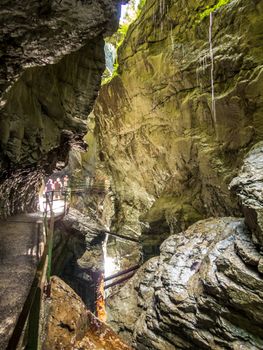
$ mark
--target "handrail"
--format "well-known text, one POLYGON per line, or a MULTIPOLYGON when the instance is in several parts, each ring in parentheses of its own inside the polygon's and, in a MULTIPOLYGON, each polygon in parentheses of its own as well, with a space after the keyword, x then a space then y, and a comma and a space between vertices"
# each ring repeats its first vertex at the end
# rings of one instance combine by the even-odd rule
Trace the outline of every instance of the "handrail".
MULTIPOLYGON (((19 316, 15 326, 14 330, 7 346, 6 350, 15 350, 23 333, 24 328, 30 314, 35 301, 35 299, 38 295, 37 291, 40 287, 40 283, 44 274, 45 270, 45 261, 46 253, 45 255, 46 246, 44 251, 39 261, 37 269, 28 295, 25 302, 22 310, 19 316)), ((38 228, 38 234, 40 233, 39 226, 38 228)), ((39 242, 39 236, 38 239, 39 242)), ((32 310, 35 311, 37 310, 32 310)))
POLYGON ((133 277, 133 276, 136 272, 136 270, 134 270, 130 272, 123 277, 109 284, 104 286, 104 290, 108 289, 109 288, 119 284, 123 282, 124 282, 132 277, 133 277))
POLYGON ((106 230, 101 231, 104 233, 110 234, 108 235, 114 236, 118 238, 119 238, 133 242, 138 243, 140 242, 140 240, 136 238, 127 236, 113 232, 106 230))
MULTIPOLYGON (((38 244, 37 251, 37 256, 39 260, 36 271, 30 290, 17 321, 8 345, 6 350, 15 350, 23 334, 23 333, 28 320, 28 333, 30 336, 27 340, 29 348, 32 350, 39 350, 39 332, 38 328, 41 305, 41 299, 45 291, 48 298, 49 297, 51 288, 50 287, 51 264, 53 243, 53 237, 55 217, 53 209, 54 195, 57 191, 48 191, 45 195, 46 197, 45 206, 43 214, 43 219, 45 230, 46 242, 43 253, 39 257, 40 230, 41 232, 39 225, 43 223, 38 220, 37 222, 38 226, 37 231, 38 236, 37 239, 38 244), (46 286, 43 285, 46 281, 46 286)), ((65 191, 64 196, 64 205, 59 207, 64 208, 59 217, 63 216, 68 212, 67 199, 68 191, 65 191)), ((23 221, 27 223, 31 221, 23 221)), ((19 222, 24 222, 20 220, 19 222)))
POLYGON ((46 200, 46 204, 44 212, 44 221, 48 247, 47 259, 47 282, 46 293, 47 297, 50 297, 51 287, 50 283, 51 273, 52 258, 53 240, 54 229, 55 217, 54 213, 53 206, 54 201, 58 200, 62 200, 60 199, 54 199, 54 194, 62 194, 64 198, 64 205, 55 208, 63 208, 63 212, 61 214, 60 212, 60 217, 65 215, 66 214, 68 210, 67 201, 68 192, 65 188, 63 192, 55 190, 45 192, 46 200), (49 205, 49 209, 48 211, 48 207, 49 205), (50 216, 47 215, 50 214, 50 216))
POLYGON ((134 271, 138 269, 139 269, 140 265, 136 265, 134 266, 133 266, 127 269, 121 271, 109 276, 104 278, 104 282, 108 281, 117 277, 127 274, 132 271, 134 271))

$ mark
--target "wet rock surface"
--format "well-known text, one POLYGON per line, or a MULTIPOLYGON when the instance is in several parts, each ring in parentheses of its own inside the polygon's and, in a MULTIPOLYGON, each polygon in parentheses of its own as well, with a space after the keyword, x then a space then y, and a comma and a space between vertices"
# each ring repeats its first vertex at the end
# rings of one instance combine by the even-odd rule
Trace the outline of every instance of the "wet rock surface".
POLYGON ((170 237, 161 245, 161 256, 150 259, 132 279, 118 294, 112 297, 109 303, 110 323, 114 329, 138 349, 212 349, 262 349, 263 341, 262 323, 263 307, 263 279, 256 266, 262 257, 252 242, 251 236, 242 219, 228 218, 210 219, 197 222, 184 232, 170 237))
POLYGON ((81 300, 72 289, 61 280, 54 276, 52 279, 51 299, 49 307, 49 312, 47 328, 47 336, 42 350, 62 350, 60 349, 69 350, 75 349, 78 350, 84 349, 97 350, 131 350, 131 348, 122 341, 108 326, 97 319, 85 306, 81 300))

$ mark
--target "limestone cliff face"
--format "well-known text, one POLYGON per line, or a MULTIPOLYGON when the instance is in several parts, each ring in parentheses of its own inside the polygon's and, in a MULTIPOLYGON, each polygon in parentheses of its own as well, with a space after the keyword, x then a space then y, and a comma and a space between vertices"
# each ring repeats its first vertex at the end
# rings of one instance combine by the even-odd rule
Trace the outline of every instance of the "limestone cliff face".
POLYGON ((148 0, 140 16, 130 28, 118 56, 119 67, 118 76, 102 88, 95 107, 100 145, 106 165, 111 173, 118 199, 116 223, 119 229, 132 220, 135 227, 138 220, 150 222, 150 235, 162 233, 178 232, 197 220, 206 217, 238 214, 239 210, 235 199, 231 197, 228 186, 241 162, 243 155, 252 145, 263 137, 262 111, 263 106, 262 89, 262 31, 263 1, 230 1, 220 8, 217 1, 188 1, 148 0), (213 88, 215 98, 213 103, 212 92, 213 88))
POLYGON ((0 212, 1 216, 32 209, 35 205, 35 196, 41 176, 52 171, 57 165, 64 166, 70 146, 83 144, 81 139, 87 129, 84 122, 91 110, 100 85, 101 76, 104 69, 104 48, 103 36, 115 30, 117 26, 120 2, 116 0, 83 1, 67 0, 58 1, 52 0, 37 1, 33 0, 23 4, 17 0, 10 1, 2 1, 0 7, 0 15, 2 26, 0 34, 1 41, 0 96, 0 189, 1 195, 0 212))

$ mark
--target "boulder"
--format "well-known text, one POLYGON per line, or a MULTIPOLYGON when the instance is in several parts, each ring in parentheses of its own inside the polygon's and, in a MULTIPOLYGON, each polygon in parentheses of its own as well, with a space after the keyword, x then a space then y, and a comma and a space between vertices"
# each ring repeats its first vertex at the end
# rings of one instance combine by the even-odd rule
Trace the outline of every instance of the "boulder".
POLYGON ((48 308, 47 329, 47 333, 43 347, 43 350, 70 350, 74 349, 79 350, 83 349, 98 350, 131 350, 131 348, 127 345, 105 324, 97 319, 85 306, 81 300, 73 290, 61 280, 57 277, 52 277, 51 300, 48 308))
POLYGON ((213 350, 240 349, 263 349, 263 333, 262 329, 263 317, 263 275, 259 273, 258 269, 262 256, 253 243, 249 232, 243 220, 231 217, 225 217, 216 219, 209 219, 198 222, 179 234, 170 236, 161 246, 160 256, 150 259, 122 289, 108 301, 111 326, 137 349, 165 350, 180 349, 209 349, 213 350))

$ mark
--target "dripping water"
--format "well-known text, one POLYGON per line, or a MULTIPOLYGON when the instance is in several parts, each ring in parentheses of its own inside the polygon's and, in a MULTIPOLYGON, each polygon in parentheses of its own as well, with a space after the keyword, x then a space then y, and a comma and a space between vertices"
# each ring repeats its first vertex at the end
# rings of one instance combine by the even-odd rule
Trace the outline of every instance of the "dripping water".
POLYGON ((159 0, 159 5, 160 21, 160 38, 162 38, 162 35, 164 27, 164 21, 163 23, 165 12, 165 2, 167 1, 163 0, 159 0))
POLYGON ((173 30, 171 27, 170 32, 170 37, 171 41, 172 51, 173 53, 175 46, 174 45, 173 30))
POLYGON ((210 13, 209 30, 209 45, 211 64, 211 69, 210 73, 211 77, 211 98, 212 102, 211 104, 212 116, 214 123, 215 126, 216 124, 216 115, 215 102, 214 83, 214 61, 213 50, 212 35, 213 17, 213 12, 210 13))
POLYGON ((201 78, 206 75, 206 71, 209 66, 208 58, 210 57, 209 51, 206 51, 200 55, 198 61, 199 63, 196 69, 196 78, 197 86, 200 87, 200 88, 202 92, 203 87, 202 80, 201 78))
POLYGON ((165 0, 160 0, 159 3, 160 16, 162 17, 165 13, 165 0))

